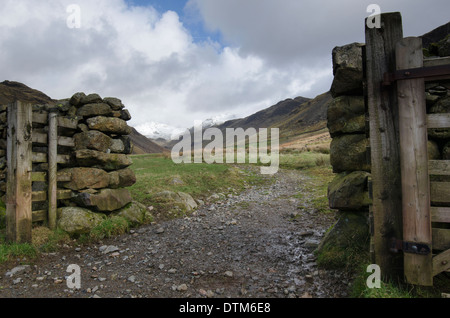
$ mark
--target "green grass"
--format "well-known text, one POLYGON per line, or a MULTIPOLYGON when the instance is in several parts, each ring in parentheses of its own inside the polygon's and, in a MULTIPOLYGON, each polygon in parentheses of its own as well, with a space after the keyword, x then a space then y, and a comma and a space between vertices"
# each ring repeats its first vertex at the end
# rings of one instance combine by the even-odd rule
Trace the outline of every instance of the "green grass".
POLYGON ((328 167, 330 163, 330 157, 328 154, 318 153, 320 152, 306 151, 301 152, 299 151, 290 151, 286 153, 280 153, 280 168, 289 169, 293 169, 304 170, 313 168, 318 167, 328 167))
POLYGON ((358 272, 351 289, 350 297, 355 298, 441 298, 441 293, 450 293, 450 277, 444 273, 434 277, 434 286, 432 287, 417 286, 405 283, 401 281, 386 281, 388 282, 381 281, 380 288, 368 288, 366 283, 367 279, 371 274, 366 271, 369 262, 360 264, 358 272))
POLYGON ((238 192, 244 189, 245 184, 256 184, 262 181, 261 177, 255 172, 248 171, 241 173, 234 165, 224 164, 208 164, 204 163, 198 164, 175 164, 169 157, 161 155, 137 155, 132 156, 133 164, 131 168, 135 172, 137 181, 133 186, 129 188, 132 195, 135 200, 148 206, 152 204, 151 195, 165 190, 177 192, 183 192, 189 194, 196 199, 204 199, 214 193, 220 192, 221 193, 238 192))
POLYGON ((38 253, 36 247, 31 244, 8 244, 2 243, 0 246, 0 263, 3 263, 12 259, 17 258, 21 259, 25 258, 28 260, 32 259, 36 257, 38 253))
POLYGON ((100 224, 93 228, 89 234, 82 235, 79 239, 80 242, 85 243, 97 242, 103 239, 112 237, 123 234, 128 232, 131 226, 125 218, 118 216, 113 216, 106 219, 100 223, 100 224))

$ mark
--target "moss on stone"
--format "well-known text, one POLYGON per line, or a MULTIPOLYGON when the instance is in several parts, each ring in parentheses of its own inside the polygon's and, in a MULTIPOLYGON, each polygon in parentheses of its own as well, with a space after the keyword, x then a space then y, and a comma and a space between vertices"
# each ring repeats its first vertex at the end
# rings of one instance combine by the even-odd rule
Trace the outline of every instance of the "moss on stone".
POLYGON ((317 262, 320 267, 327 269, 332 269, 353 268, 366 260, 369 254, 369 246, 370 238, 368 224, 368 212, 340 212, 339 220, 328 230, 324 238, 316 251, 317 262))

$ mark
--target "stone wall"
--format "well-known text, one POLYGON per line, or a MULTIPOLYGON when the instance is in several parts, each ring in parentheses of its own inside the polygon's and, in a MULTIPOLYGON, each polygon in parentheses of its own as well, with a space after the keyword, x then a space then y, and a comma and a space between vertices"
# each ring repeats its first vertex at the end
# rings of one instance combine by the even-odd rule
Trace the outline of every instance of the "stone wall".
MULTIPOLYGON (((132 186, 136 181, 135 173, 128 167, 133 163, 128 155, 132 153, 132 145, 129 135, 132 129, 127 124, 131 117, 129 112, 118 98, 102 98, 97 94, 76 93, 69 99, 61 100, 55 105, 33 105, 33 118, 40 116, 45 119, 49 111, 57 111, 59 117, 77 122, 72 128, 58 127, 59 135, 67 136, 73 138, 73 143, 66 143, 58 146, 58 154, 64 156, 67 160, 58 164, 58 190, 70 190, 70 196, 58 202, 58 226, 71 234, 80 234, 89 232, 91 228, 109 216, 116 215, 123 215, 132 223, 143 223, 148 216, 146 208, 133 200, 127 187, 132 186)), ((0 195, 4 196, 6 191, 6 138, 7 106, 0 106, 0 195)), ((47 123, 37 123, 33 121, 33 133, 47 134, 48 129, 47 123)), ((47 153, 47 145, 42 141, 36 143, 33 138, 33 152, 47 153)), ((48 166, 46 163, 33 163, 33 172, 45 172, 48 166)), ((33 210, 45 210, 48 206, 48 202, 33 202, 33 210)), ((33 191, 46 191, 46 184, 42 182, 33 182, 33 191)))
POLYGON ((334 265, 338 266, 348 263, 348 257, 346 251, 357 249, 368 250, 370 238, 368 220, 368 210, 371 202, 368 191, 368 178, 370 174, 370 165, 367 155, 367 149, 370 143, 368 137, 368 131, 366 123, 366 111, 363 88, 363 71, 362 50, 365 44, 353 43, 340 47, 336 47, 332 53, 334 78, 331 89, 333 100, 328 109, 328 120, 327 124, 332 140, 330 148, 330 162, 336 175, 333 181, 329 184, 328 197, 330 208, 338 210, 338 220, 322 241, 319 247, 319 263, 326 266, 334 265))
MULTIPOLYGON (((368 115, 364 100, 363 77, 363 63, 362 59, 364 44, 358 43, 354 43, 334 48, 332 53, 334 78, 331 89, 333 100, 328 110, 328 126, 332 139, 330 153, 330 161, 336 176, 329 185, 328 192, 328 197, 330 208, 338 210, 339 219, 323 240, 319 250, 323 255, 337 248, 347 249, 357 242, 365 242, 368 247, 369 239, 368 208, 371 203, 368 190, 368 179, 370 175, 370 151, 366 151, 370 145, 369 136, 368 115)), ((443 81, 426 82, 426 97, 427 113, 450 113, 450 80, 443 81)), ((430 160, 450 160, 450 129, 428 129, 428 154, 430 160)), ((448 46, 448 37, 441 43, 448 46)), ((448 181, 441 178, 437 181, 448 181)), ((365 244, 358 247, 365 248, 365 244)))

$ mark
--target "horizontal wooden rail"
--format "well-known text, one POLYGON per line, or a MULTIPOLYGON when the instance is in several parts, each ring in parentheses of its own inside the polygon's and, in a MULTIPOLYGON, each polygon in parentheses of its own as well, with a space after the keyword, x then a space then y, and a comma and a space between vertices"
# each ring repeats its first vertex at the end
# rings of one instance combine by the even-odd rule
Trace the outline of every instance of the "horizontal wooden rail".
MULTIPOLYGON (((32 161, 36 163, 48 163, 47 154, 43 153, 39 153, 33 152, 32 157, 32 161)), ((70 159, 70 156, 68 155, 58 155, 57 163, 64 164, 65 164, 69 163, 70 159)))
MULTIPOLYGON (((33 143, 35 143, 47 145, 48 143, 48 135, 43 133, 39 133, 33 132, 32 137, 33 143)), ((59 136, 58 139, 58 145, 60 146, 73 147, 75 146, 74 139, 70 137, 59 136)))
POLYGON ((47 180, 47 174, 44 172, 32 172, 32 182, 46 182, 47 180))
POLYGON ((450 207, 431 207, 431 210, 432 222, 446 223, 450 223, 450 207))
POLYGON ((450 128, 450 113, 441 113, 437 114, 431 114, 427 115, 427 128, 432 129, 441 129, 450 128))
POLYGON ((441 66, 446 65, 450 65, 450 57, 442 57, 440 58, 425 58, 423 62, 425 68, 426 67, 441 66))
POLYGON ((450 249, 450 229, 434 228, 432 230, 432 248, 436 250, 445 250, 450 249))
MULTIPOLYGON (((58 126, 61 127, 71 129, 77 129, 78 123, 78 118, 58 117, 58 126)), ((42 113, 33 113, 33 120, 32 118, 33 123, 37 123, 46 125, 48 122, 48 113, 44 112, 42 113)))
POLYGON ((32 214, 32 221, 33 223, 43 221, 47 221, 48 219, 48 211, 46 210, 40 210, 36 211, 33 211, 32 214))
MULTIPOLYGON (((32 172, 32 182, 47 182, 47 172, 32 172)), ((60 182, 67 182, 71 181, 71 174, 67 174, 61 173, 57 175, 57 181, 60 182)))
MULTIPOLYGON (((35 222, 48 221, 48 210, 37 210, 32 212, 32 222, 35 223, 35 222)), ((60 216, 62 209, 58 207, 57 212, 58 216, 60 216)))
POLYGON ((429 163, 429 174, 432 175, 450 175, 450 160, 430 160, 429 163))
POLYGON ((436 205, 444 204, 445 205, 450 202, 450 182, 431 182, 430 190, 431 194, 431 202, 436 205))
MULTIPOLYGON (((32 192, 32 201, 34 202, 38 202, 47 201, 48 198, 47 191, 34 191, 36 192, 32 192)), ((70 199, 72 195, 72 191, 70 190, 58 190, 57 193, 57 199, 59 200, 70 199)))

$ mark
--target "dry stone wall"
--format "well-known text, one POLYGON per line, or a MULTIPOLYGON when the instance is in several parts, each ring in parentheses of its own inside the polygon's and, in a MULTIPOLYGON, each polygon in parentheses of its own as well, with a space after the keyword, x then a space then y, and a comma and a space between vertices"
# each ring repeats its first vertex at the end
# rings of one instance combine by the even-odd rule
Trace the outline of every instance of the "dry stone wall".
MULTIPOLYGON (((128 188, 136 182, 135 174, 130 168, 132 161, 129 156, 132 152, 132 143, 129 137, 132 129, 127 123, 132 117, 119 98, 102 98, 97 94, 76 93, 69 99, 61 100, 55 105, 33 105, 33 134, 37 133, 44 134, 48 133, 48 125, 44 122, 35 122, 34 117, 46 118, 50 111, 57 112, 59 117, 76 123, 72 128, 59 127, 58 135, 69 137, 73 142, 66 142, 58 145, 58 154, 64 156, 68 160, 63 160, 58 163, 58 189, 70 191, 70 196, 66 196, 58 202, 58 226, 71 234, 80 234, 89 232, 91 228, 109 216, 120 215, 128 219, 132 223, 142 223, 150 217, 145 206, 133 201, 128 188)), ((0 108, 0 195, 4 197, 6 190, 7 106, 3 104, 0 108)), ((47 147, 45 138, 36 143, 33 136, 33 153, 47 153, 47 147)), ((33 163, 33 172, 45 172, 48 167, 46 162, 33 163)), ((40 182, 33 182, 33 191, 46 191, 46 184, 40 182)), ((48 202, 33 202, 33 210, 39 209, 44 211, 48 206, 48 202)))
MULTIPOLYGON (((364 44, 358 43, 354 43, 334 48, 332 53, 334 78, 331 89, 333 100, 328 109, 328 126, 332 139, 330 150, 330 161, 336 176, 328 188, 328 197, 330 208, 338 210, 340 218, 323 240, 318 250, 322 254, 335 255, 336 249, 343 250, 354 247, 367 249, 369 241, 368 209, 371 203, 368 188, 368 180, 371 171, 370 160, 368 113, 365 105, 364 88, 363 52, 364 44)), ((450 80, 426 82, 426 102, 428 114, 450 112, 450 80)), ((450 129, 428 129, 428 154, 430 160, 450 160, 450 129)), ((431 180, 439 181, 450 181, 442 176, 437 180, 435 176, 431 176, 431 180)), ((448 36, 443 43, 448 46, 448 36)))
POLYGON ((328 126, 332 139, 330 151, 330 161, 334 172, 338 174, 329 187, 329 199, 330 207, 342 211, 366 212, 370 203, 367 185, 367 180, 370 175, 370 163, 367 150, 369 146, 368 131, 366 123, 366 110, 363 92, 363 71, 362 50, 365 45, 358 43, 353 43, 340 47, 336 47, 333 51, 333 71, 335 76, 331 89, 333 100, 328 110, 328 126))

